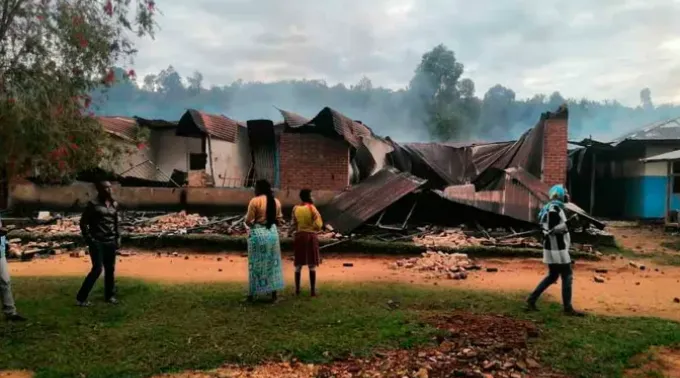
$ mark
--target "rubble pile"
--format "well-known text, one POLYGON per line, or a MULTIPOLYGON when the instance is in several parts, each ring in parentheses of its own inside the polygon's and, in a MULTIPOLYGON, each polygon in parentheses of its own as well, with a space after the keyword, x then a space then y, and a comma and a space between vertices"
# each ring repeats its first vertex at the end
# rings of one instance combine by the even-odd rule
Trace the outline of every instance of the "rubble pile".
POLYGON ((473 246, 496 246, 520 248, 542 248, 536 237, 528 235, 524 236, 509 234, 505 231, 484 230, 478 231, 468 231, 458 228, 439 229, 435 227, 426 227, 418 229, 421 231, 411 239, 414 243, 434 249, 438 247, 454 248, 461 248, 473 246))
POLYGON ((74 233, 80 233, 79 222, 80 217, 70 217, 66 218, 57 219, 55 223, 30 227, 25 228, 27 231, 31 232, 47 234, 74 233))
POLYGON ((126 231, 133 233, 162 233, 180 230, 185 230, 195 228, 199 226, 207 224, 209 221, 207 217, 200 216, 199 214, 188 214, 184 211, 179 211, 181 212, 167 214, 152 218, 140 225, 133 226, 126 229, 126 231))
POLYGON ((76 244, 72 242, 38 241, 23 242, 20 238, 15 238, 8 240, 8 252, 7 254, 9 258, 17 258, 30 259, 37 255, 58 255, 74 249, 76 244))
POLYGON ((400 260, 394 263, 392 267, 395 269, 410 269, 423 272, 430 272, 439 277, 447 277, 453 279, 467 279, 467 271, 482 269, 469 258, 467 254, 458 253, 446 254, 448 253, 428 251, 422 254, 420 258, 409 258, 400 260))
POLYGON ((440 247, 458 248, 470 246, 481 245, 484 239, 467 236, 461 229, 455 228, 438 231, 427 231, 420 235, 413 237, 413 242, 417 244, 433 248, 440 247))

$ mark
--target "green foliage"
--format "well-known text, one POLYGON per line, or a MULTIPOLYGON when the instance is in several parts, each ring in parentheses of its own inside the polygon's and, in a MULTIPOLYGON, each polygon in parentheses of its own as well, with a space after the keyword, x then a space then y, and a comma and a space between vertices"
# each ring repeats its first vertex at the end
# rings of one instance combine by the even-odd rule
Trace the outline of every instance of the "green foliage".
MULTIPOLYGON (((111 149, 111 140, 106 137, 90 109, 92 101, 89 94, 94 88, 112 85, 116 78, 112 68, 114 64, 129 63, 132 55, 136 52, 129 37, 131 33, 141 36, 153 33, 155 5, 153 0, 23 0, 0 0, 0 124, 0 165, 7 165, 10 175, 32 170, 44 177, 61 177, 95 166, 102 160, 111 161, 118 153, 111 149)), ((135 75, 131 69, 127 75, 135 75)))
POLYGON ((474 100, 474 83, 469 79, 460 80, 464 70, 463 65, 457 61, 453 52, 441 44, 424 54, 420 63, 410 84, 410 89, 418 106, 417 111, 430 134, 436 139, 444 141, 469 137, 470 131, 470 125, 476 124, 479 113, 479 102, 474 100))

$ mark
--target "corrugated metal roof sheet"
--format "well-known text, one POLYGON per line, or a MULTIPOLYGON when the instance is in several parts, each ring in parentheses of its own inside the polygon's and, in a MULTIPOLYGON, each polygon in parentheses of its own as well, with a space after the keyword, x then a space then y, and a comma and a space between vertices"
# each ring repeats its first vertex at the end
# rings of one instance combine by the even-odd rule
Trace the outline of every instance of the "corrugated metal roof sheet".
POLYGON ((316 132, 323 135, 330 136, 338 135, 343 138, 351 145, 356 148, 360 146, 362 137, 373 137, 373 133, 370 128, 359 122, 354 121, 339 112, 328 107, 324 107, 313 119, 310 120, 297 114, 279 109, 283 117, 286 124, 290 129, 302 132, 316 132))
POLYGON ((361 183, 338 195, 324 208, 324 219, 336 230, 345 234, 349 233, 397 201, 425 184, 426 180, 399 171, 393 168, 386 168, 369 177, 361 183))
MULTIPOLYGON (((504 170, 497 189, 493 190, 475 191, 473 185, 459 185, 447 187, 442 191, 434 191, 439 195, 453 202, 474 207, 478 209, 506 216, 529 223, 538 223, 538 213, 543 205, 549 200, 548 193, 550 186, 521 168, 515 167, 504 170)), ((603 229, 605 225, 600 221, 587 214, 583 209, 572 203, 566 203, 567 212, 576 213, 582 217, 587 219, 598 228, 603 229)))
POLYGON ((124 117, 105 117, 101 116, 103 117, 98 117, 98 120, 106 132, 117 136, 121 138, 129 141, 133 141, 135 139, 137 123, 134 118, 124 117))
POLYGON ((680 139, 680 117, 672 119, 656 122, 645 126, 637 130, 625 134, 611 141, 611 144, 615 145, 627 140, 636 140, 640 141, 649 140, 673 140, 680 139))
POLYGON ((673 151, 653 156, 646 158, 640 160, 643 162, 654 162, 671 161, 680 160, 680 150, 676 150, 678 151, 673 151))
POLYGON ((298 114, 280 109, 277 108, 281 114, 284 119, 284 123, 290 127, 295 128, 302 126, 306 124, 311 120, 298 114))
POLYGON ((473 183, 479 188, 487 186, 490 173, 494 176, 493 170, 503 170, 510 167, 521 167, 535 175, 540 175, 545 121, 553 117, 566 117, 566 109, 563 113, 544 113, 536 126, 523 134, 517 141, 482 144, 474 144, 408 143, 402 145, 392 142, 395 148, 389 155, 389 159, 399 169, 429 180, 432 185, 440 187, 473 183))
POLYGON ((188 135, 193 133, 191 129, 195 128, 204 133, 218 139, 227 141, 232 143, 236 142, 239 127, 246 127, 246 123, 230 119, 227 116, 210 114, 200 111, 194 109, 190 109, 183 115, 178 124, 178 133, 181 135, 188 135))
POLYGON ((373 135, 372 131, 368 127, 361 123, 356 122, 340 113, 339 112, 328 107, 325 107, 310 121, 308 125, 313 125, 322 128, 332 128, 337 134, 341 136, 351 145, 356 148, 360 146, 362 137, 372 137, 373 135))
POLYGON ((434 191, 441 196, 454 202, 497 214, 506 216, 529 223, 537 223, 537 215, 548 194, 535 193, 536 188, 532 179, 528 183, 523 180, 531 175, 520 168, 511 168, 501 173, 499 189, 493 190, 474 191, 474 185, 459 185, 447 187, 442 191, 434 191))

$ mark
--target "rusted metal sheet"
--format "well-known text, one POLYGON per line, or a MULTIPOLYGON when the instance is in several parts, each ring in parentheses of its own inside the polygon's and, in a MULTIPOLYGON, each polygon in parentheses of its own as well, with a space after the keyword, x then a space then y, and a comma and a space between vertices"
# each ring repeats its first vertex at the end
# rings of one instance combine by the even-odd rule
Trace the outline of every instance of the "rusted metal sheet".
POLYGON ((547 191, 544 192, 542 187, 537 187, 530 174, 520 168, 512 168, 504 171, 501 176, 498 185, 499 189, 493 190, 474 191, 474 185, 460 185, 448 187, 438 193, 443 197, 454 202, 474 207, 478 209, 506 216, 529 223, 538 223, 537 214, 547 198, 547 191))
MULTIPOLYGON (((550 186, 521 168, 507 168, 502 174, 494 190, 474 191, 474 185, 459 185, 447 187, 442 191, 434 191, 441 196, 456 203, 474 207, 478 209, 506 216, 529 223, 538 223, 538 214, 541 208, 549 199, 548 194, 550 186)), ((600 229, 604 228, 605 224, 589 215, 574 203, 567 203, 565 206, 568 213, 575 213, 600 229)))
POLYGON ((400 172, 393 168, 386 168, 371 176, 359 184, 354 186, 349 190, 337 195, 324 209, 323 215, 327 223, 331 225, 337 231, 345 234, 349 233, 400 199, 424 185, 427 181, 407 173, 400 172))
POLYGON ((183 136, 198 137, 202 134, 206 134, 218 139, 230 142, 235 143, 238 133, 239 127, 246 127, 245 123, 231 119, 222 115, 209 114, 198 110, 190 109, 182 116, 178 124, 177 134, 183 136))
POLYGON ((553 113, 547 112, 542 115, 536 126, 523 134, 517 141, 482 144, 475 144, 408 143, 402 145, 392 142, 395 148, 388 156, 397 168, 423 178, 427 178, 434 187, 442 187, 474 183, 478 190, 486 189, 498 171, 513 167, 520 167, 536 177, 541 176, 541 165, 543 149, 543 138, 546 121, 555 117, 565 117, 564 113, 553 113))
POLYGON ((306 126, 313 126, 327 132, 333 132, 342 137, 351 145, 355 148, 358 148, 361 144, 361 138, 374 136, 373 135, 372 131, 362 123, 356 122, 340 113, 328 107, 325 107, 306 126))
POLYGON ((346 140, 352 147, 357 148, 361 145, 361 139, 365 137, 373 137, 373 133, 370 128, 359 122, 354 121, 339 112, 328 107, 324 107, 311 121, 297 114, 279 109, 290 131, 301 132, 312 132, 321 134, 330 137, 340 137, 346 140))
POLYGON ((287 111, 277 108, 281 114, 284 119, 284 123, 288 126, 294 128, 300 127, 308 123, 310 120, 307 118, 292 112, 287 111))
POLYGON ((124 117, 98 117, 98 120, 106 132, 107 132, 128 141, 132 141, 135 139, 137 124, 136 120, 134 118, 124 117))

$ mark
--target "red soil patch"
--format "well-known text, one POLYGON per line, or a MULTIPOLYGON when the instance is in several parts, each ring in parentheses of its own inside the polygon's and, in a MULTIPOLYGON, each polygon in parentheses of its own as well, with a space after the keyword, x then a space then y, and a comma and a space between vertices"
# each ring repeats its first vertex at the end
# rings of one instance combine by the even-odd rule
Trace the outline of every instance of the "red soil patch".
POLYGON ((157 378, 246 377, 250 378, 273 377, 297 378, 366 377, 390 377, 400 378, 406 376, 420 378, 469 377, 484 377, 511 378, 527 376, 536 377, 563 377, 542 366, 534 354, 529 351, 527 344, 529 339, 538 336, 539 332, 533 323, 500 316, 456 313, 450 315, 433 317, 429 321, 443 331, 436 341, 437 346, 418 349, 388 351, 377 353, 371 358, 354 358, 318 366, 299 363, 295 361, 267 364, 255 367, 228 366, 208 372, 188 372, 171 375, 164 375, 157 378))

